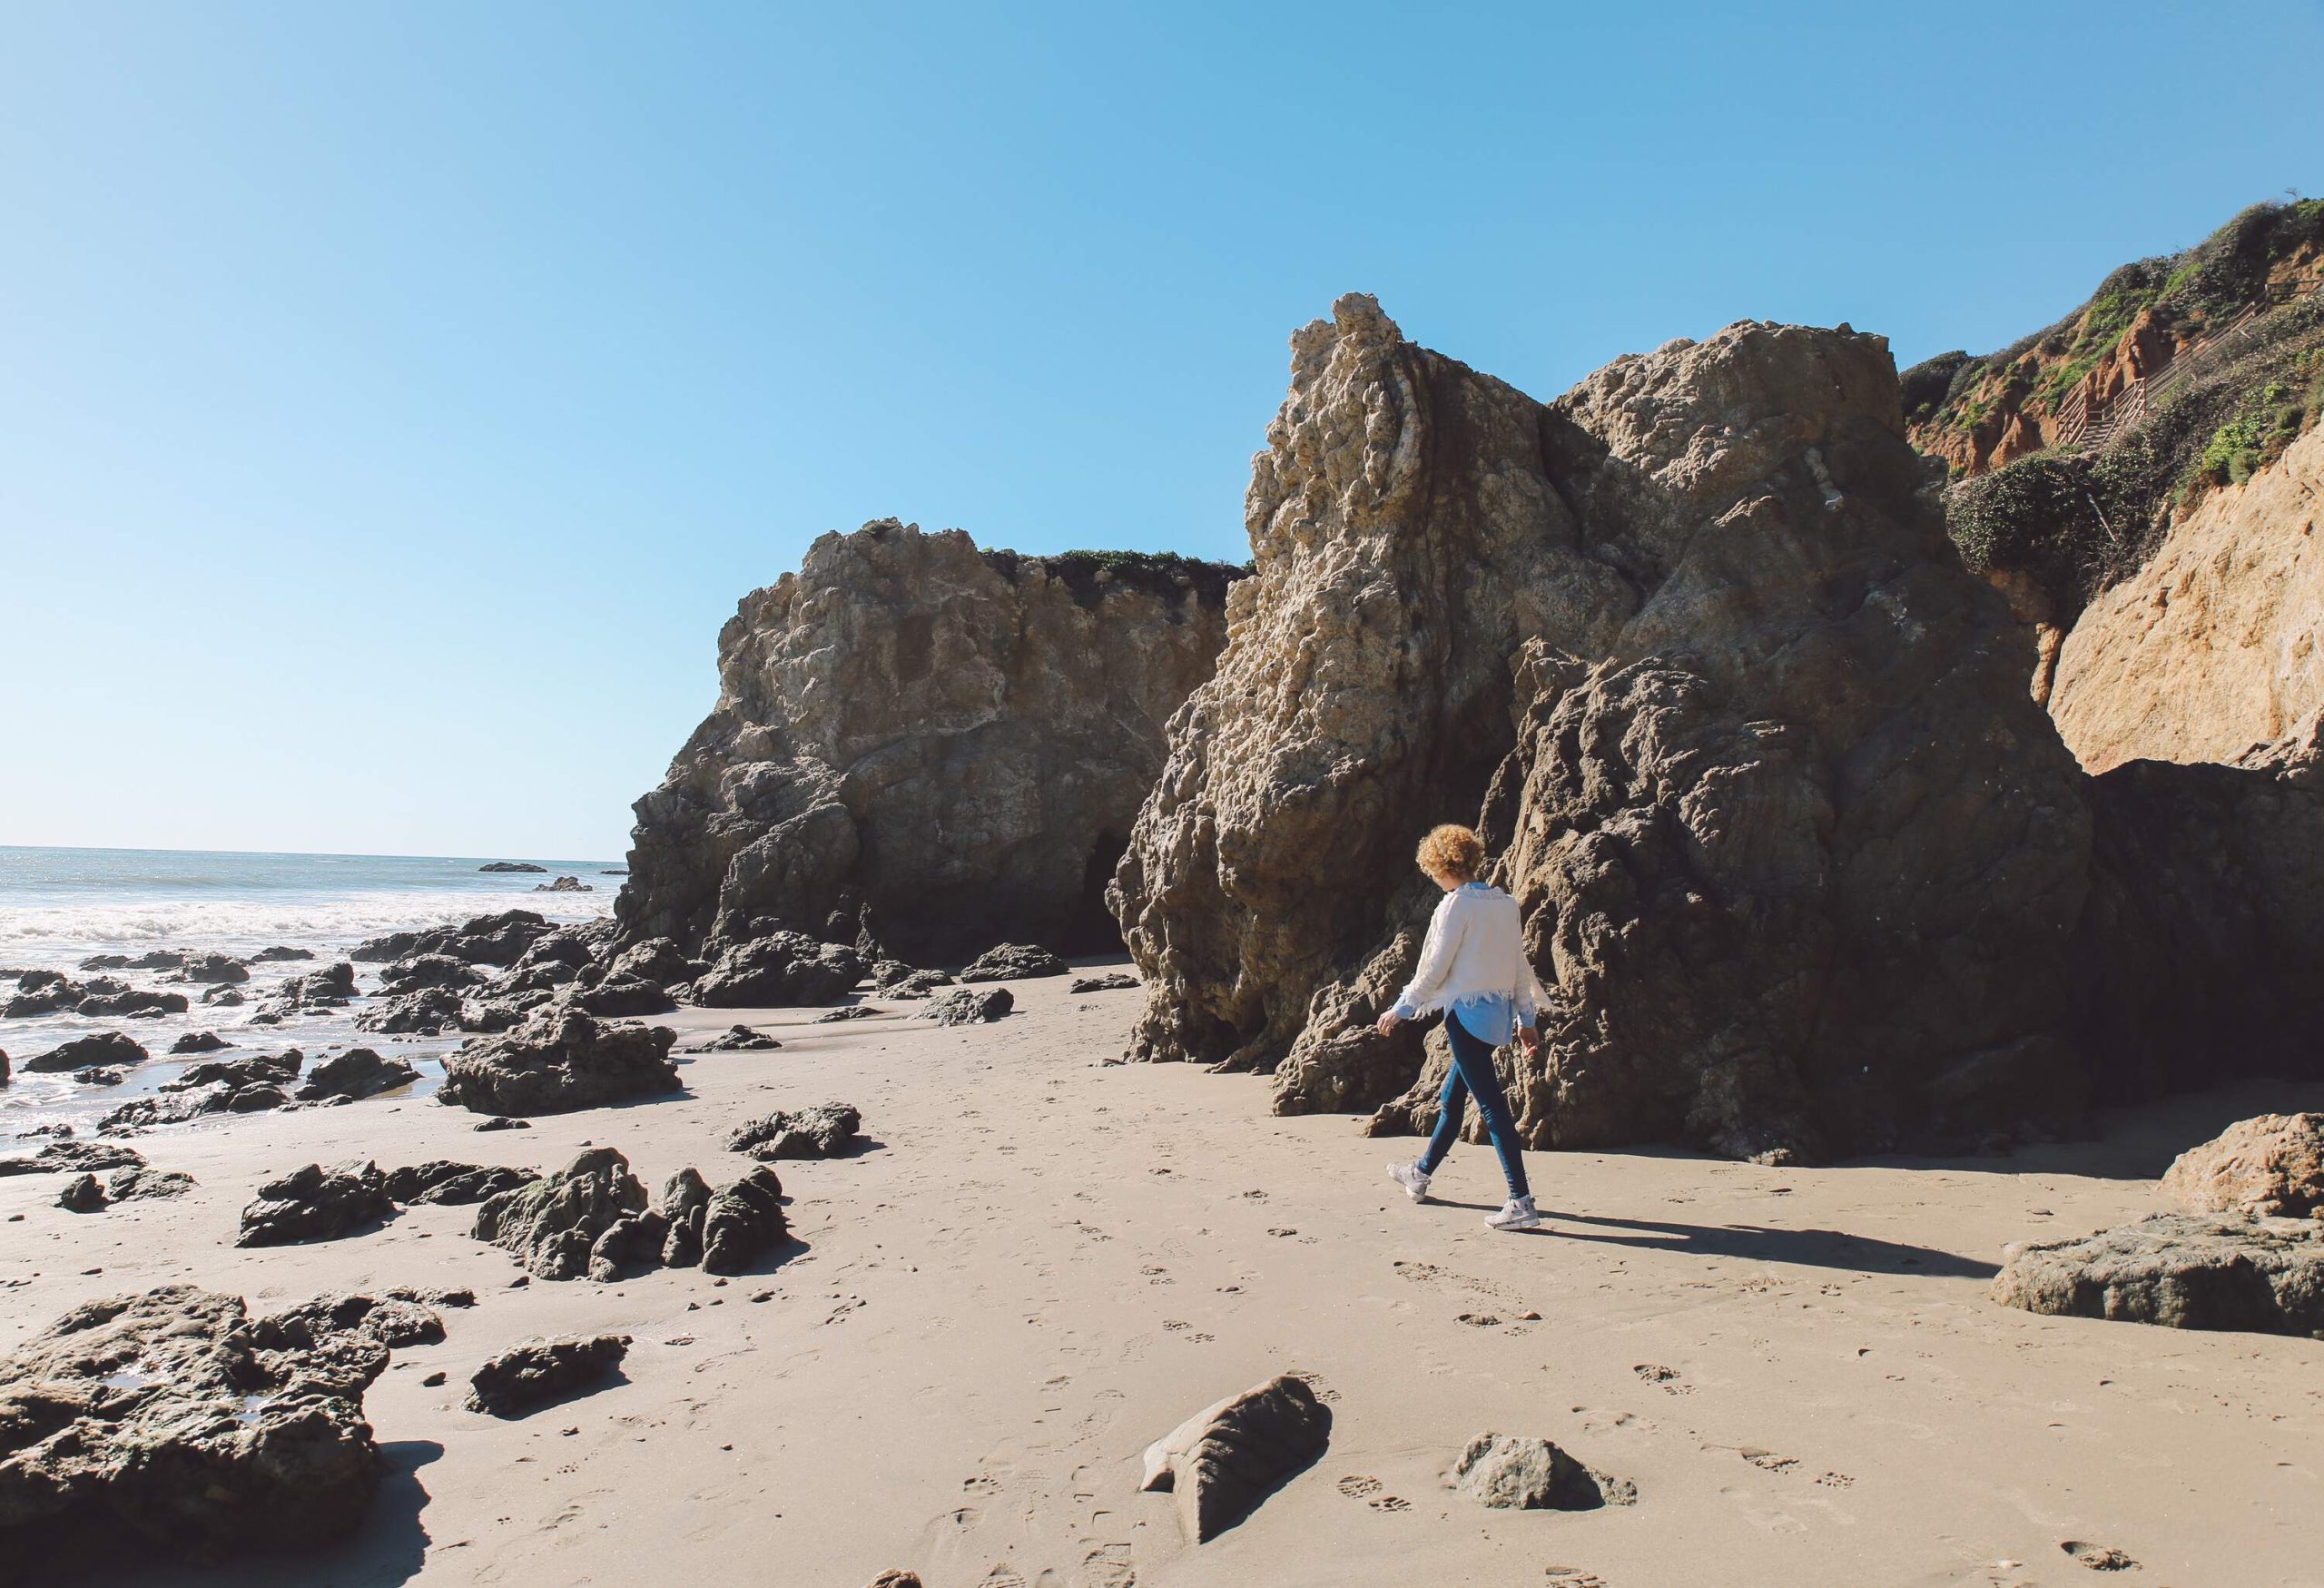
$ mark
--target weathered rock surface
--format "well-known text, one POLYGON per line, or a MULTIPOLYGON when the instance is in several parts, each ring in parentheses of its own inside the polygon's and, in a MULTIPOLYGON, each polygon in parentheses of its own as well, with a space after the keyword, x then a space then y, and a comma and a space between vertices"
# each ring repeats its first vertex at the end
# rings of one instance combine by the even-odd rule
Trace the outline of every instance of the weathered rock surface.
POLYGON ((859 1139, 861 1113, 852 1105, 835 1102, 792 1111, 779 1110, 734 1129, 725 1139, 728 1150, 744 1151, 762 1160, 835 1157, 852 1149, 859 1139))
POLYGON ((252 963, 271 963, 310 961, 315 957, 313 951, 307 948, 285 945, 273 945, 260 951, 251 958, 252 963))
POLYGON ((2180 1154, 2164 1174, 2163 1188, 2196 1211, 2230 1213, 2258 1217, 2324 1218, 2324 1113, 2306 1112, 2292 1115, 2267 1114, 2231 1124, 2221 1136, 2180 1154))
POLYGON ((572 994, 571 1005, 592 1014, 608 1018, 642 1016, 670 1011, 676 1007, 675 1001, 663 985, 635 975, 613 973, 595 985, 572 994))
POLYGON ((1103 991, 1137 989, 1142 985, 1138 978, 1131 973, 1110 972, 1098 975, 1077 978, 1068 985, 1068 993, 1084 994, 1103 991))
POLYGON ((481 873, 546 873, 547 868, 530 863, 494 862, 480 866, 477 869, 481 873))
POLYGON ((667 1028, 603 1022, 579 1011, 553 1004, 533 1013, 509 1032, 473 1039, 448 1058, 439 1098, 477 1112, 517 1116, 559 1113, 677 1090, 678 1076, 668 1056, 675 1037, 667 1028))
POLYGON ((465 1008, 458 993, 448 988, 428 987, 385 998, 357 1013, 353 1022, 359 1030, 379 1034, 436 1035, 463 1027, 465 1008))
POLYGON ((169 1552, 213 1562, 246 1546, 303 1547, 346 1535, 362 1520, 382 1469, 361 1406, 363 1392, 387 1364, 387 1349, 359 1334, 328 1333, 302 1344, 249 1320, 241 1299, 176 1285, 78 1307, 0 1362, 0 1549, 27 1525, 43 1523, 101 1532, 126 1527, 169 1552))
POLYGON ((528 1341, 488 1360, 471 1376, 471 1391, 465 1403, 470 1410, 502 1417, 518 1416, 547 1403, 600 1387, 614 1373, 625 1356, 629 1336, 602 1335, 528 1341))
POLYGON ((1487 1507, 1579 1511, 1637 1503, 1635 1485, 1588 1468, 1549 1440, 1485 1432, 1472 1437, 1446 1477, 1446 1485, 1487 1507))
POLYGON ((745 1050, 771 1050, 780 1049, 783 1045, 779 1040, 738 1023, 718 1037, 689 1050, 694 1052, 745 1050))
POLYGON ((843 997, 862 975, 862 958, 855 950, 842 945, 819 942, 803 933, 783 931, 727 946, 693 986, 693 1001, 705 1007, 781 1007, 828 1003, 843 997))
POLYGON ((401 1059, 385 1058, 369 1048, 353 1048, 318 1062, 306 1075, 295 1096, 300 1100, 357 1100, 411 1084, 419 1076, 413 1066, 401 1059))
POLYGON ((220 1050, 231 1046, 212 1031, 185 1032, 172 1042, 169 1051, 172 1056, 220 1050))
POLYGON ((606 1147, 587 1149, 559 1171, 488 1198, 479 1207, 472 1234, 517 1256, 529 1273, 547 1280, 568 1280, 588 1273, 592 1248, 620 1218, 646 1209, 647 1193, 619 1150, 606 1147))
POLYGON ((55 1200, 57 1206, 69 1211, 85 1213, 102 1210, 105 1204, 104 1189, 93 1174, 84 1173, 68 1181, 59 1191, 55 1200))
POLYGON ((243 1208, 236 1246, 251 1248, 340 1238, 394 1215, 395 1208, 385 1189, 384 1178, 374 1162, 363 1161, 330 1168, 312 1163, 259 1188, 256 1199, 243 1208))
POLYGON ((1067 952, 1114 944, 1101 889, 1163 758, 1162 724, 1210 670, 1224 637, 1224 590, 1237 570, 1177 559, 1076 554, 1045 559, 979 550, 967 535, 884 521, 815 541, 800 570, 746 597, 720 636, 720 703, 678 755, 664 784, 639 801, 629 876, 616 908, 628 938, 670 937, 689 952, 783 927, 852 942, 862 925, 914 962, 955 962, 1000 941, 1033 941, 1067 952))
POLYGON ((1146 1450, 1144 1490, 1173 1492, 1186 1536, 1196 1543, 1205 1543, 1247 1517, 1265 1498, 1320 1457, 1327 1446, 1333 1415, 1305 1380, 1286 1374, 1206 1408, 1146 1450))
POLYGON ((2162 546, 2135 576, 2098 594, 2067 634, 2060 652, 2049 705, 2065 742, 2093 774, 2134 760, 2232 764, 2256 747, 2275 744, 2324 709, 2324 541, 2315 533, 2324 493, 2324 427, 2311 430, 2243 485, 2221 488, 2172 525, 2162 546))
POLYGON ((268 1317, 260 1327, 263 1333, 295 1346, 311 1348, 339 1335, 357 1335, 390 1348, 441 1343, 447 1336, 441 1316, 409 1291, 400 1295, 391 1292, 385 1298, 359 1294, 318 1297, 284 1312, 268 1317))
POLYGON ((702 1224, 700 1264, 704 1272, 716 1276, 738 1275, 787 1235, 787 1223, 782 1206, 783 1187, 774 1171, 763 1164, 737 1180, 714 1191, 704 1207, 702 1224))
POLYGON ((28 1155, 0 1159, 0 1178, 34 1174, 60 1172, 75 1173, 145 1166, 144 1157, 132 1149, 110 1144, 54 1141, 28 1155))
POLYGON ((247 962, 221 953, 209 953, 188 957, 181 967, 180 975, 188 982, 210 984, 235 984, 249 981, 250 974, 247 962))
POLYGON ((339 962, 323 968, 287 979, 277 990, 274 997, 286 1006, 307 1008, 335 1008, 342 1005, 356 995, 354 966, 349 962, 339 962))
POLYGON ((1006 988, 974 989, 961 988, 931 1000, 920 1017, 931 1020, 940 1026, 953 1026, 997 1021, 1013 1010, 1013 994, 1006 988))
POLYGON ((2003 598, 1959 567, 1903 430, 1894 366, 1878 337, 1748 323, 1613 363, 1550 406, 1405 341, 1371 300, 1353 297, 1294 339, 1292 391, 1255 467, 1247 510, 1258 575, 1235 588, 1228 650, 1171 726, 1171 754, 1115 881, 1118 913, 1149 992, 1131 1054, 1276 1070, 1278 1109, 1372 1108, 1409 1084, 1422 1065, 1421 1033, 1407 1027, 1383 1048, 1363 1033, 1407 972, 1434 893, 1412 870, 1411 845, 1435 821, 1479 821, 1528 920, 1528 946, 1555 997, 1544 1053, 1517 1080, 1521 1131, 1538 1147, 1684 1139, 1728 1152, 1837 1151, 2073 1110, 2081 1070, 2063 1037, 2068 949, 2085 889, 2090 834, 2076 768, 2024 686, 2033 657, 2003 598))
POLYGON ((387 1193, 393 1201, 407 1205, 469 1205, 535 1182, 541 1178, 536 1170, 499 1166, 486 1166, 446 1160, 432 1160, 388 1171, 384 1183, 387 1193))
POLYGON ((150 1056, 146 1049, 124 1033, 107 1031, 75 1039, 23 1061, 21 1068, 26 1072, 65 1072, 97 1065, 131 1065, 143 1062, 150 1056))
POLYGON ((514 909, 438 928, 389 933, 358 945, 350 958, 360 962, 399 962, 427 955, 445 955, 471 964, 514 965, 538 940, 555 930, 538 912, 514 909))
POLYGON ((458 991, 484 984, 490 978, 469 963, 448 953, 421 953, 389 964, 380 972, 380 992, 393 997, 431 988, 437 988, 458 991))
POLYGON ((183 1195, 197 1184, 192 1176, 180 1172, 130 1168, 115 1170, 108 1181, 101 1183, 93 1173, 83 1173, 69 1182, 57 1195, 56 1205, 75 1212, 96 1212, 115 1202, 145 1198, 169 1198, 183 1195))
POLYGON ((704 1218, 714 1192, 704 1179, 691 1166, 677 1172, 666 1181, 655 1208, 664 1220, 665 1234, 660 1261, 667 1267, 696 1267, 702 1258, 704 1218))
POLYGON ((990 948, 963 968, 956 978, 963 983, 1054 976, 1067 973, 1069 968, 1065 961, 1053 952, 1035 945, 1006 943, 990 948))
POLYGON ((871 1004, 856 1004, 829 1011, 816 1017, 812 1023, 844 1023, 884 1015, 887 1011, 871 1004))
POLYGON ((2158 1214, 2135 1223, 2078 1239, 2009 1245, 1989 1294, 1998 1303, 2040 1313, 2141 1322, 2188 1329, 2247 1331, 2324 1336, 2324 1219, 2249 1219, 2227 1215, 2158 1214))
POLYGON ((2250 1073, 2324 1079, 2324 721, 2311 720, 2299 734, 2230 767, 2139 761, 2115 767, 2086 785, 2095 833, 2092 888, 2078 944, 2077 1010, 2083 1041, 2106 1097, 2134 1100, 2250 1073))

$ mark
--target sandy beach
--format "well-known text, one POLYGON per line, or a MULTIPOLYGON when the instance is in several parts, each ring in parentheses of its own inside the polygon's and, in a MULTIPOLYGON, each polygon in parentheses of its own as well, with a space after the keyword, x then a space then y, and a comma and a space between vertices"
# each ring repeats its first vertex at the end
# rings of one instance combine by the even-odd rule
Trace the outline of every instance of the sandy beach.
POLYGON ((961 1032, 904 1017, 814 1026, 814 1010, 678 1011, 682 1049, 739 1019, 781 1036, 783 1050, 690 1057, 682 1097, 537 1119, 529 1131, 476 1135, 467 1110, 399 1099, 159 1130, 135 1142, 156 1167, 192 1173, 193 1194, 77 1216, 53 1206, 59 1177, 0 1179, 1 1350, 86 1299, 182 1281, 246 1296, 261 1313, 322 1293, 408 1285, 474 1287, 443 1345, 399 1350, 365 1406, 392 1470, 359 1535, 330 1551, 197 1570, 124 1556, 40 1581, 253 1584, 753 1583, 858 1588, 884 1568, 917 1569, 931 1586, 1191 1584, 2015 1585, 2089 1580, 2067 1544, 2117 1549, 2139 1564, 2103 1580, 2169 1585, 2324 1583, 2318 1518, 2324 1473, 2324 1343, 2029 1316, 1984 1299, 2004 1242, 2112 1226, 2164 1205, 2153 1179, 2175 1151, 2263 1107, 2318 1106, 2319 1088, 2246 1089, 2109 1119, 2102 1139, 1994 1158, 1774 1169, 1676 1153, 1531 1155, 1548 1230, 1513 1237, 1481 1228, 1501 1191, 1489 1151, 1462 1148, 1416 1208, 1381 1172, 1405 1142, 1364 1139, 1348 1117, 1270 1118, 1259 1080, 1116 1063, 1139 994, 1070 994, 1059 977, 1014 983, 1018 1013, 961 1032), (871 1146, 851 1158, 781 1165, 795 1241, 732 1281, 670 1269, 616 1285, 534 1281, 468 1232, 473 1208, 419 1207, 359 1237, 263 1251, 233 1247, 238 1210, 269 1173, 359 1156, 389 1168, 438 1157, 556 1169, 585 1144, 616 1145, 650 1184, 689 1163, 722 1179, 743 1162, 719 1142, 746 1115, 832 1099, 858 1104, 871 1146), (1137 1493, 1139 1452, 1195 1409, 1279 1372, 1315 1374, 1335 1415, 1328 1453, 1236 1528, 1200 1547, 1184 1543, 1167 1496, 1137 1493), (1541 1435, 1638 1488, 1638 1504, 1581 1514, 1489 1511, 1443 1487, 1443 1473, 1472 1434, 1541 1435), (528 1336, 611 1329, 635 1337, 613 1386, 507 1423, 461 1409, 466 1377, 488 1355, 528 1336))

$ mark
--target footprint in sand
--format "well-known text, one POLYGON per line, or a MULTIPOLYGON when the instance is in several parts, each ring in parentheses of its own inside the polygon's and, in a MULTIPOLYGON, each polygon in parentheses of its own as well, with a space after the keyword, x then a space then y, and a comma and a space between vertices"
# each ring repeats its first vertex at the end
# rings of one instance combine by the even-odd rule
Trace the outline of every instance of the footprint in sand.
POLYGON ((1084 1557, 1080 1578, 1082 1588, 1134 1588, 1137 1577, 1132 1564, 1130 1545, 1125 1543, 1101 1544, 1084 1557))
POLYGON ((1814 1480, 1818 1485, 1837 1488, 1846 1488, 1852 1487, 1855 1480, 1849 1475, 1835 1472, 1826 1472, 1814 1480))
POLYGON ((1658 1386, 1671 1395, 1692 1394, 1692 1386, 1685 1384, 1678 1370, 1660 1365, 1649 1363, 1635 1365, 1633 1370, 1641 1380, 1658 1386))
POLYGON ((1574 1406, 1571 1412, 1583 1419, 1581 1425, 1585 1432, 1595 1433, 1623 1429, 1642 1433, 1650 1433, 1657 1430, 1657 1424, 1627 1411, 1593 1410, 1585 1406, 1574 1406))
POLYGON ((1464 1313, 1457 1316, 1456 1321, 1473 1327, 1484 1328, 1499 1327, 1502 1321, 1499 1317, 1492 1314, 1464 1313))
POLYGON ((1545 1566, 1545 1578, 1550 1588, 1610 1588, 1605 1580, 1581 1568, 1561 1565, 1545 1566))
POLYGON ((1762 1470, 1773 1473, 1787 1473, 1798 1465, 1797 1459, 1780 1455, 1769 1451, 1754 1447, 1743 1447, 1738 1452, 1742 1459, 1762 1470))
POLYGON ((1384 1486, 1380 1480, 1370 1475, 1352 1475, 1342 1477, 1335 1485, 1339 1493, 1352 1498, 1364 1498, 1380 1492, 1384 1486))
POLYGON ((1410 1510, 1410 1502, 1398 1496, 1388 1494, 1370 1499, 1367 1503, 1371 1509, 1384 1513, 1395 1513, 1410 1510))
POLYGON ((2121 1550, 2087 1542, 2069 1540, 2062 1544, 2061 1549, 2085 1568, 2095 1571, 2111 1572, 2138 1569, 2138 1563, 2121 1550))

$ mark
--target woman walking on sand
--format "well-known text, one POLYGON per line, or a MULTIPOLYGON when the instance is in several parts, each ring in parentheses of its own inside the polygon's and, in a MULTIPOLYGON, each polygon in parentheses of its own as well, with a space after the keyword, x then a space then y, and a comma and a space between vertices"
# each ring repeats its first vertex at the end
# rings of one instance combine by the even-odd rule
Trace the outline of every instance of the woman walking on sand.
POLYGON ((1417 864, 1446 895, 1434 911, 1417 969, 1393 1008, 1379 1018, 1378 1031, 1386 1036, 1400 1023, 1443 1009, 1452 1063, 1441 1097, 1440 1116, 1429 1145, 1417 1162, 1390 1165, 1388 1172, 1416 1203, 1426 1199, 1431 1177, 1461 1132, 1468 1097, 1474 1094, 1507 1180, 1510 1200, 1484 1222, 1498 1230, 1528 1230, 1541 1224, 1528 1184, 1513 1120, 1494 1065, 1493 1050, 1515 1038, 1530 1055, 1540 1043, 1534 1022, 1544 994, 1523 949, 1520 910, 1510 894, 1478 879, 1484 859, 1482 842, 1470 827, 1447 824, 1434 827, 1418 846, 1417 864))

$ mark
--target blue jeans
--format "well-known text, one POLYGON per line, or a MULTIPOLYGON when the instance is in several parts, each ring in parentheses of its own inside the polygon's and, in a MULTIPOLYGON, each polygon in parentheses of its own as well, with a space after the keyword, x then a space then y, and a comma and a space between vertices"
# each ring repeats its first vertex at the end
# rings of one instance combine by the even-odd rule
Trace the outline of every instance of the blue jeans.
POLYGON ((1445 1023, 1453 1061, 1440 1099, 1440 1115, 1433 1134, 1417 1166, 1424 1173, 1433 1173, 1454 1144, 1463 1125, 1467 1098, 1475 1095, 1492 1141, 1499 1156, 1512 1199, 1530 1195, 1513 1119, 1493 1063, 1492 1047, 1463 1027, 1457 1014, 1447 1013, 1445 1023))

